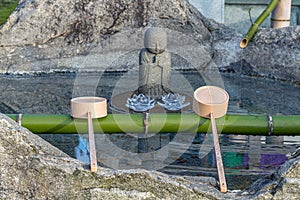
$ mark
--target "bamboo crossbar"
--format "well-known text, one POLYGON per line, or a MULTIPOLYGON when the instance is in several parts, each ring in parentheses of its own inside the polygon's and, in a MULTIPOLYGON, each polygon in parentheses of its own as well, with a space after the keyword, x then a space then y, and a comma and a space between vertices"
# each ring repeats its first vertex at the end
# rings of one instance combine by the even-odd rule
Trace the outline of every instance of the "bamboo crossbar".
MULTIPOLYGON (((271 116, 255 115, 227 115, 216 120, 218 131, 223 134, 254 135, 300 135, 300 115, 282 116, 271 116)), ((22 114, 22 120, 19 124, 28 129, 32 132, 38 134, 48 133, 55 134, 74 134, 87 132, 87 119, 75 119, 68 115, 53 115, 31 114, 22 114)), ((157 113, 153 114, 149 114, 148 125, 148 131, 154 133, 188 133, 193 132, 202 133, 206 133, 210 125, 210 120, 199 116, 195 114, 182 114, 178 113, 160 114, 157 113)), ((106 117, 97 119, 93 119, 93 126, 95 134, 104 133, 108 134, 117 133, 144 133, 144 114, 110 114, 106 117)), ((7 114, 7 116, 18 122, 19 114, 7 114)))

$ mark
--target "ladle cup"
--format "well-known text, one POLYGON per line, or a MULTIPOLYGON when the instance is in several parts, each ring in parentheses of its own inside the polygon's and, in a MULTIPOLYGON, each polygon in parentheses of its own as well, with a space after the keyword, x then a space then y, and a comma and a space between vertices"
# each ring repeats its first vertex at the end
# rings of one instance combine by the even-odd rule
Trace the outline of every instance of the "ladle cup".
POLYGON ((215 119, 226 115, 228 107, 229 96, 227 92, 221 88, 214 86, 204 86, 197 89, 194 93, 193 109, 195 113, 196 113, 202 117, 209 118, 211 119, 211 123, 213 135, 215 155, 216 159, 218 174, 220 186, 220 192, 227 192, 227 187, 224 170, 221 152, 215 120, 215 119))
POLYGON ((90 165, 92 173, 97 171, 97 163, 96 152, 94 136, 93 124, 92 119, 105 117, 107 114, 107 101, 105 98, 99 97, 79 97, 71 99, 71 116, 74 118, 84 119, 88 119, 88 132, 89 138, 90 160, 90 165))

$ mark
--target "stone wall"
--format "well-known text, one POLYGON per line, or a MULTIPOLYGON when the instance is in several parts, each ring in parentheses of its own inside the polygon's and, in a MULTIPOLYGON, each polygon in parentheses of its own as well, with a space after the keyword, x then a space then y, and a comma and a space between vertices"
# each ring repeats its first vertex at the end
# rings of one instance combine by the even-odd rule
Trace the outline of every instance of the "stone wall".
POLYGON ((189 0, 190 3, 195 7, 206 17, 220 23, 224 23, 224 6, 225 8, 224 0, 189 0))
MULTIPOLYGON (((251 17, 254 22, 258 16, 262 13, 269 3, 271 1, 261 0, 212 0, 214 1, 208 0, 188 0, 194 6, 206 17, 214 20, 220 23, 224 23, 227 26, 233 28, 239 32, 245 34, 248 30, 251 25, 251 21, 249 15, 249 8, 251 8, 251 17)), ((300 25, 300 0, 292 0, 291 17, 291 26, 300 25)), ((263 22, 262 27, 267 28, 271 27, 270 26, 271 21, 270 16, 263 22)))

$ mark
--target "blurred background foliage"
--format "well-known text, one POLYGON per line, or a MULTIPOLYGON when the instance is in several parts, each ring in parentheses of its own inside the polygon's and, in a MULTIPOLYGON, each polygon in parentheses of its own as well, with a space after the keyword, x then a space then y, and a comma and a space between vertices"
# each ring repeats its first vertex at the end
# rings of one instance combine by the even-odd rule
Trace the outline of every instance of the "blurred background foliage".
POLYGON ((4 24, 5 23, 7 19, 10 15, 15 9, 18 4, 18 1, 20 0, 0 0, 0 25, 4 24))

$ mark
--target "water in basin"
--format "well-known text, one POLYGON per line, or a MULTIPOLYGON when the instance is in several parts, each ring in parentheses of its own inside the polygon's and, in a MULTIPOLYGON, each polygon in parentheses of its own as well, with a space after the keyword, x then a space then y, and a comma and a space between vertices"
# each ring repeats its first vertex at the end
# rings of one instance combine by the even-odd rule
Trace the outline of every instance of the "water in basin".
MULTIPOLYGON (((220 135, 220 141, 227 181, 230 189, 241 189, 263 175, 271 173, 287 160, 287 155, 300 146, 300 137, 285 136, 281 137, 271 136, 272 137, 220 135)), ((47 74, 36 76, 1 75, 0 113, 53 114, 61 114, 70 113, 70 100, 74 94, 74 85, 77 74, 67 73, 65 74, 47 74)), ((245 114, 300 115, 299 99, 300 88, 290 83, 264 79, 237 76, 233 74, 221 74, 224 85, 230 96, 229 113, 245 114)), ((173 149, 177 150, 184 149, 183 154, 174 156, 169 152, 171 159, 168 165, 158 170, 166 173, 175 175, 196 177, 209 176, 217 177, 216 165, 210 135, 202 134, 192 135, 192 142, 187 146, 183 147, 181 143, 173 143, 173 149)), ((164 134, 157 134, 151 137, 139 138, 126 134, 109 135, 105 137, 124 151, 139 152, 143 153, 162 148, 176 136, 172 133, 164 134)), ((84 137, 78 137, 78 134, 71 135, 57 134, 41 134, 42 137, 72 156, 82 160, 88 162, 84 137)), ((120 91, 124 91, 122 80, 135 82, 136 73, 103 73, 94 92, 97 96, 101 96, 109 99, 120 91)), ((177 89, 191 97, 191 91, 206 84, 199 74, 192 71, 177 71, 174 76, 183 77, 187 83, 188 87, 183 84, 177 89)), ((99 76, 96 74, 87 74, 87 77, 99 76)), ((99 165, 106 165, 100 159, 99 165)), ((89 87, 88 83, 85 87, 89 87)))

